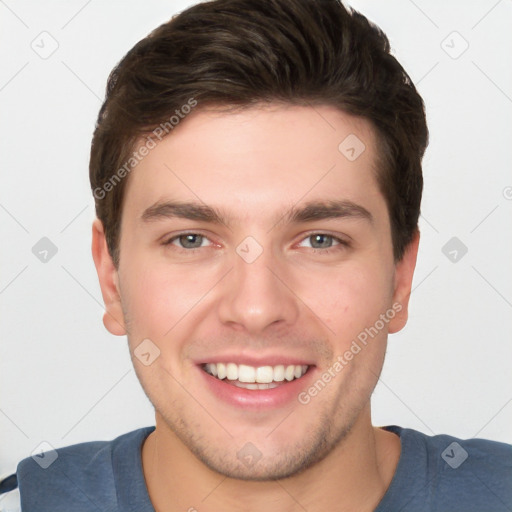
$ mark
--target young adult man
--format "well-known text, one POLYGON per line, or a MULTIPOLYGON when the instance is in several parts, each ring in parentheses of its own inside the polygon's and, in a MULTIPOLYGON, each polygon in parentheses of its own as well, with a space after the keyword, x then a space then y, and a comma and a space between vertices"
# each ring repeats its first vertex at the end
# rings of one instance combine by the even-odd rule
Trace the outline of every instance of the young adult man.
POLYGON ((90 175, 98 219, 94 221, 92 250, 105 304, 104 326, 114 335, 127 335, 136 374, 155 409, 156 425, 120 436, 115 441, 87 443, 58 449, 58 458, 44 470, 30 457, 20 463, 17 475, 24 511, 152 510, 157 511, 328 511, 511 510, 511 446, 485 440, 426 435, 398 426, 373 427, 369 400, 382 368, 388 335, 404 327, 419 241, 418 222, 422 188, 421 161, 428 139, 423 103, 405 71, 389 53, 387 37, 358 13, 347 11, 338 0, 218 0, 191 7, 138 43, 113 71, 92 143, 90 175))

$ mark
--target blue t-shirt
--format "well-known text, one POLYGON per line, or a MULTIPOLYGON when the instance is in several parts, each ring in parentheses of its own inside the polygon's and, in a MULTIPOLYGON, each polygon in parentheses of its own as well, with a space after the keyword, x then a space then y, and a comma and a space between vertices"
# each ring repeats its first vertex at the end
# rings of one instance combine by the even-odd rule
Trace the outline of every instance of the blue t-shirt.
MULTIPOLYGON (((448 435, 428 436, 415 430, 393 426, 382 427, 400 436, 401 452, 396 472, 386 493, 375 512, 415 512, 419 511, 468 512, 512 512, 512 445, 481 439, 462 440, 448 435)), ((123 435, 111 441, 81 443, 24 459, 17 466, 17 477, 23 512, 154 512, 148 493, 143 474, 141 456, 141 445, 155 427, 146 427, 123 435)))

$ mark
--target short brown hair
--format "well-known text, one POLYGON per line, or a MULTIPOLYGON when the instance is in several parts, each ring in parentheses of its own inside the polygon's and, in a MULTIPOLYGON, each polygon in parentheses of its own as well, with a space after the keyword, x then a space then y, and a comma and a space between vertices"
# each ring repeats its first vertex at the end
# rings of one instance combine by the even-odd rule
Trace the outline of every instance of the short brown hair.
POLYGON ((388 205, 395 261, 399 261, 417 229, 423 184, 421 161, 428 142, 428 133, 423 102, 408 75, 390 52, 389 40, 381 30, 356 11, 344 7, 340 0, 213 0, 192 6, 159 27, 132 48, 109 75, 105 102, 100 111, 91 147, 90 178, 98 218, 102 221, 110 254, 116 267, 120 264, 119 242, 124 190, 129 170, 125 167, 136 142, 159 126, 169 125, 170 116, 192 100, 202 106, 221 106, 243 108, 277 100, 298 105, 329 105, 370 121, 377 135, 379 161, 377 181, 388 205), (111 182, 117 171, 118 181, 111 182))

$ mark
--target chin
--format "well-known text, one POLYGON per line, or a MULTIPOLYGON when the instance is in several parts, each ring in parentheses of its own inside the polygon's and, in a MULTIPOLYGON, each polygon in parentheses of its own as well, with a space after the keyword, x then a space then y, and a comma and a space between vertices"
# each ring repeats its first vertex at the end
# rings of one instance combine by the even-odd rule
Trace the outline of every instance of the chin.
POLYGON ((354 421, 347 425, 334 424, 333 414, 324 414, 317 423, 316 428, 304 428, 304 432, 300 433, 289 423, 283 425, 278 439, 271 439, 272 435, 268 433, 254 438, 254 442, 247 441, 247 434, 241 439, 235 437, 219 439, 213 439, 204 432, 195 435, 191 432, 198 432, 181 420, 179 429, 168 424, 184 445, 209 469, 230 479, 259 482, 279 480, 299 475, 326 458, 344 439, 350 431, 354 421), (291 439, 291 435, 298 435, 299 439, 291 439))

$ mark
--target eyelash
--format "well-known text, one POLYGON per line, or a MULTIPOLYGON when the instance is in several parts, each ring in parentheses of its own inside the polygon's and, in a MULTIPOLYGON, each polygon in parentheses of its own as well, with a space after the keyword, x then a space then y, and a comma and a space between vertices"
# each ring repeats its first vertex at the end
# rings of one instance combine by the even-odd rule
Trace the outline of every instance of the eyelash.
MULTIPOLYGON (((321 232, 313 232, 306 235, 301 241, 303 241, 316 235, 320 235, 332 238, 334 241, 338 242, 338 244, 328 248, 322 249, 316 248, 312 248, 313 253, 317 253, 320 252, 324 254, 329 254, 334 251, 344 248, 350 247, 350 243, 345 240, 330 234, 321 232)), ((209 238, 199 233, 193 232, 185 232, 174 236, 161 244, 165 246, 170 246, 173 242, 181 237, 189 235, 195 235, 207 239, 209 238)), ((200 249, 204 249, 204 247, 188 248, 176 247, 177 252, 194 253, 200 249)))

